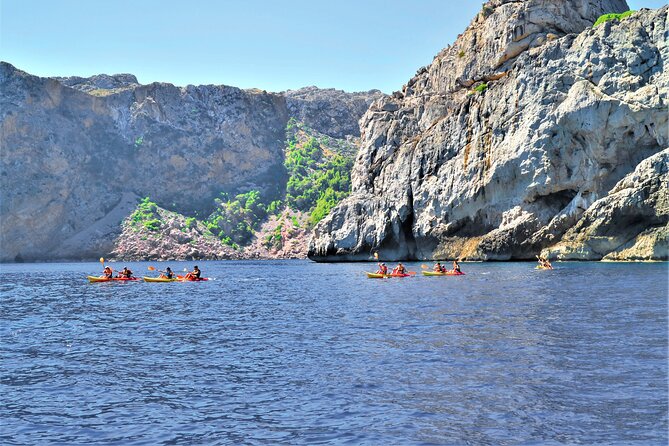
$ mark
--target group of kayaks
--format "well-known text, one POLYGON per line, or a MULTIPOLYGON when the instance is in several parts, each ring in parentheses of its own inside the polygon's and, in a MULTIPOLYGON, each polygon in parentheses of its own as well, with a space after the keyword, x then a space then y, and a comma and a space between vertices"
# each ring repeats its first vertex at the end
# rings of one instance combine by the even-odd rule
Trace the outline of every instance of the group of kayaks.
MULTIPOLYGON (((379 272, 366 272, 367 277, 375 279, 388 278, 393 278, 412 277, 417 275, 417 272, 393 273, 383 274, 379 272)), ((456 270, 447 270, 445 271, 422 271, 422 276, 462 276, 466 275, 464 272, 456 270)), ((539 265, 536 266, 536 269, 541 270, 552 270, 553 268, 546 260, 539 265)))
POLYGON ((128 278, 122 277, 112 277, 112 278, 93 276, 87 276, 90 283, 105 282, 115 282, 117 281, 122 282, 139 281, 143 280, 145 282, 193 282, 208 281, 209 278, 186 278, 182 276, 178 276, 175 278, 149 277, 144 276, 143 278, 133 277, 128 278))
MULTIPOLYGON (((384 274, 378 273, 366 272, 367 278, 390 278, 411 277, 416 275, 416 272, 402 273, 396 273, 384 274)), ((465 273, 456 271, 436 272, 438 271, 422 271, 423 276, 460 276, 465 275, 465 273)))
POLYGON ((118 272, 117 276, 113 278, 113 270, 109 265, 105 266, 105 260, 102 256, 99 260, 103 267, 103 276, 92 276, 88 275, 87 278, 90 283, 111 282, 131 282, 142 281, 151 283, 174 282, 194 282, 207 281, 210 279, 200 277, 201 272, 196 265, 191 273, 184 268, 185 275, 175 275, 171 268, 167 266, 166 271, 158 270, 153 266, 148 267, 148 271, 155 271, 164 273, 157 277, 134 277, 132 272, 125 266, 122 271, 118 272))

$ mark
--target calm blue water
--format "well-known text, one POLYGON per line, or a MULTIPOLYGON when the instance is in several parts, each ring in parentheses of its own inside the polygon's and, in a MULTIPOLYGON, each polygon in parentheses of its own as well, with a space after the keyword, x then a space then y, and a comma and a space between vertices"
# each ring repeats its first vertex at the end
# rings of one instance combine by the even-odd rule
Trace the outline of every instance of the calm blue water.
MULTIPOLYGON (((667 264, 558 264, 555 271, 536 271, 530 263, 462 264, 468 276, 372 280, 361 274, 373 264, 317 264, 304 261, 246 262, 198 262, 205 275, 217 280, 199 283, 86 283, 85 274, 101 272, 99 263, 0 265, 0 444, 397 444, 505 445, 510 444, 667 444, 667 264)), ((126 263, 137 273, 146 272, 147 263, 126 263)), ((175 271, 194 264, 172 262, 175 271)))

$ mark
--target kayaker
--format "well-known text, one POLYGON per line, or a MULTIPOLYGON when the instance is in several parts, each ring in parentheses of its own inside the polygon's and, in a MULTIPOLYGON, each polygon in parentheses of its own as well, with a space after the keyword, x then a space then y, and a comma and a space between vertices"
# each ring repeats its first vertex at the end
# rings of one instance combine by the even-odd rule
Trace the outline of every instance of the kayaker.
POLYGON ((539 263, 541 267, 548 269, 552 269, 552 265, 550 263, 547 258, 539 257, 539 263))
POLYGON ((453 263, 453 272, 455 272, 460 273, 461 271, 460 266, 457 261, 458 260, 454 260, 453 263))
POLYGON ((435 266, 434 265, 434 270, 435 272, 439 272, 441 273, 445 272, 445 267, 440 264, 440 262, 437 262, 435 266))
POLYGON ((393 274, 406 274, 406 269, 402 263, 400 261, 397 266, 393 269, 393 274))
POLYGON ((103 270, 103 275, 102 277, 109 279, 111 279, 113 276, 113 271, 110 266, 105 266, 103 270))
POLYGON ((200 279, 201 272, 199 269, 197 265, 195 265, 193 271, 186 274, 185 279, 192 280, 196 280, 200 279))
POLYGON ((131 278, 133 273, 132 273, 131 269, 130 271, 127 267, 124 267, 122 271, 119 272, 118 277, 121 278, 131 278))
POLYGON ((378 269, 377 274, 382 274, 387 275, 388 273, 388 269, 385 263, 380 263, 378 264, 379 268, 379 271, 378 269))
POLYGON ((170 267, 167 267, 165 271, 159 276, 162 278, 172 279, 174 278, 174 274, 170 267))

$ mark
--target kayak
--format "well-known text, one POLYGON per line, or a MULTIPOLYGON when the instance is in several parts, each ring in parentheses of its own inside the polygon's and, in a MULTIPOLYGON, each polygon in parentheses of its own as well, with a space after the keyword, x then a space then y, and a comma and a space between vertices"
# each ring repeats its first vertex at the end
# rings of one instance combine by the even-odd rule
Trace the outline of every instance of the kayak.
POLYGON ((102 282, 117 281, 125 282, 126 281, 136 281, 141 279, 135 277, 127 278, 109 278, 94 276, 87 276, 88 279, 90 283, 102 282))
POLYGON ((173 278, 171 279, 167 278, 155 277, 148 277, 144 276, 143 279, 146 282, 173 282, 178 280, 177 278, 173 278))
POLYGON ((154 277, 148 277, 144 276, 143 279, 146 282, 177 282, 175 281, 183 282, 187 282, 206 281, 210 279, 208 278, 190 279, 186 279, 182 276, 178 276, 175 278, 170 279, 166 278, 154 277))
POLYGON ((366 272, 368 278, 384 278, 405 277, 409 277, 412 275, 410 274, 386 274, 374 273, 366 272))
POLYGON ((539 265, 535 267, 535 269, 544 270, 551 270, 554 268, 550 267, 548 267, 539 265))
POLYGON ((425 276, 456 276, 465 275, 465 273, 461 272, 448 271, 446 272, 425 271, 424 271, 421 273, 425 276))

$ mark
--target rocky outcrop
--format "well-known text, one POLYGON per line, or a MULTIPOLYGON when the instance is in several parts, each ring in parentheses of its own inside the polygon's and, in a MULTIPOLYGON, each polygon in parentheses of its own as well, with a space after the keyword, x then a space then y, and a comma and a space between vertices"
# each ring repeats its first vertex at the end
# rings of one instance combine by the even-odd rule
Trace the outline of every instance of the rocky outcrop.
MULTIPOLYGON (((182 214, 207 216, 215 205, 214 200, 222 192, 234 194, 252 189, 261 191, 267 199, 280 198, 285 189, 286 175, 283 167, 285 128, 291 116, 285 95, 225 86, 176 86, 163 83, 140 85, 133 75, 96 76, 89 78, 42 78, 30 75, 5 62, 0 62, 0 145, 2 149, 0 188, 2 195, 0 206, 0 261, 96 258, 112 250, 116 239, 122 231, 121 222, 133 210, 138 198, 148 196, 162 207, 182 214)), ((334 119, 332 129, 323 121, 325 133, 339 134, 351 125, 341 124, 334 119)), ((346 103, 344 92, 335 92, 333 102, 346 103)), ((328 94, 310 90, 312 95, 325 102, 328 94)), ((350 100, 357 104, 360 95, 354 94, 350 100)), ((358 116, 346 115, 346 120, 358 120, 358 116)))
POLYGON ((308 214, 287 209, 278 216, 271 216, 261 227, 252 243, 243 249, 244 258, 249 259, 305 259, 308 251, 309 229, 308 214))
POLYGON ((111 75, 101 74, 86 78, 76 76, 66 77, 54 77, 54 79, 67 86, 85 92, 100 96, 104 96, 124 90, 139 87, 140 85, 136 77, 131 74, 121 74, 111 75))
POLYGON ((559 243, 545 250, 542 255, 563 260, 602 259, 609 260, 631 260, 666 259, 669 255, 669 148, 641 162, 634 171, 626 176, 605 196, 591 205, 574 226, 570 228, 559 243))
MULTIPOLYGON (((361 120, 362 145, 353 170, 353 193, 316 227, 310 246, 310 258, 320 261, 365 260, 375 251, 384 259, 464 258, 482 260, 531 259, 544 248, 556 245, 598 200, 616 193, 615 185, 641 162, 668 147, 667 109, 669 48, 666 42, 668 8, 639 11, 621 22, 615 21, 591 28, 600 14, 627 10, 625 1, 526 1, 489 1, 456 42, 437 55, 430 66, 419 70, 401 91, 375 102, 361 120)), ((661 211, 656 220, 642 222, 617 240, 621 242, 667 223, 661 211)), ((598 259, 623 247, 610 245, 609 249, 578 258, 598 259)), ((629 220, 610 223, 609 231, 622 230, 629 220)))
POLYGON ((322 89, 312 86, 296 90, 289 90, 283 93, 286 98, 286 102, 290 115, 321 133, 337 138, 344 139, 348 136, 360 137, 358 120, 367 110, 373 101, 384 96, 382 92, 373 89, 367 92, 349 93, 333 89, 322 89))
POLYGON ((243 258, 242 252, 225 245, 217 238, 210 233, 202 222, 187 218, 182 215, 162 208, 157 208, 156 213, 160 222, 157 230, 150 230, 140 225, 135 225, 127 218, 121 226, 122 232, 118 238, 113 250, 106 257, 116 261, 167 260, 194 260, 205 259, 214 260, 243 258))

